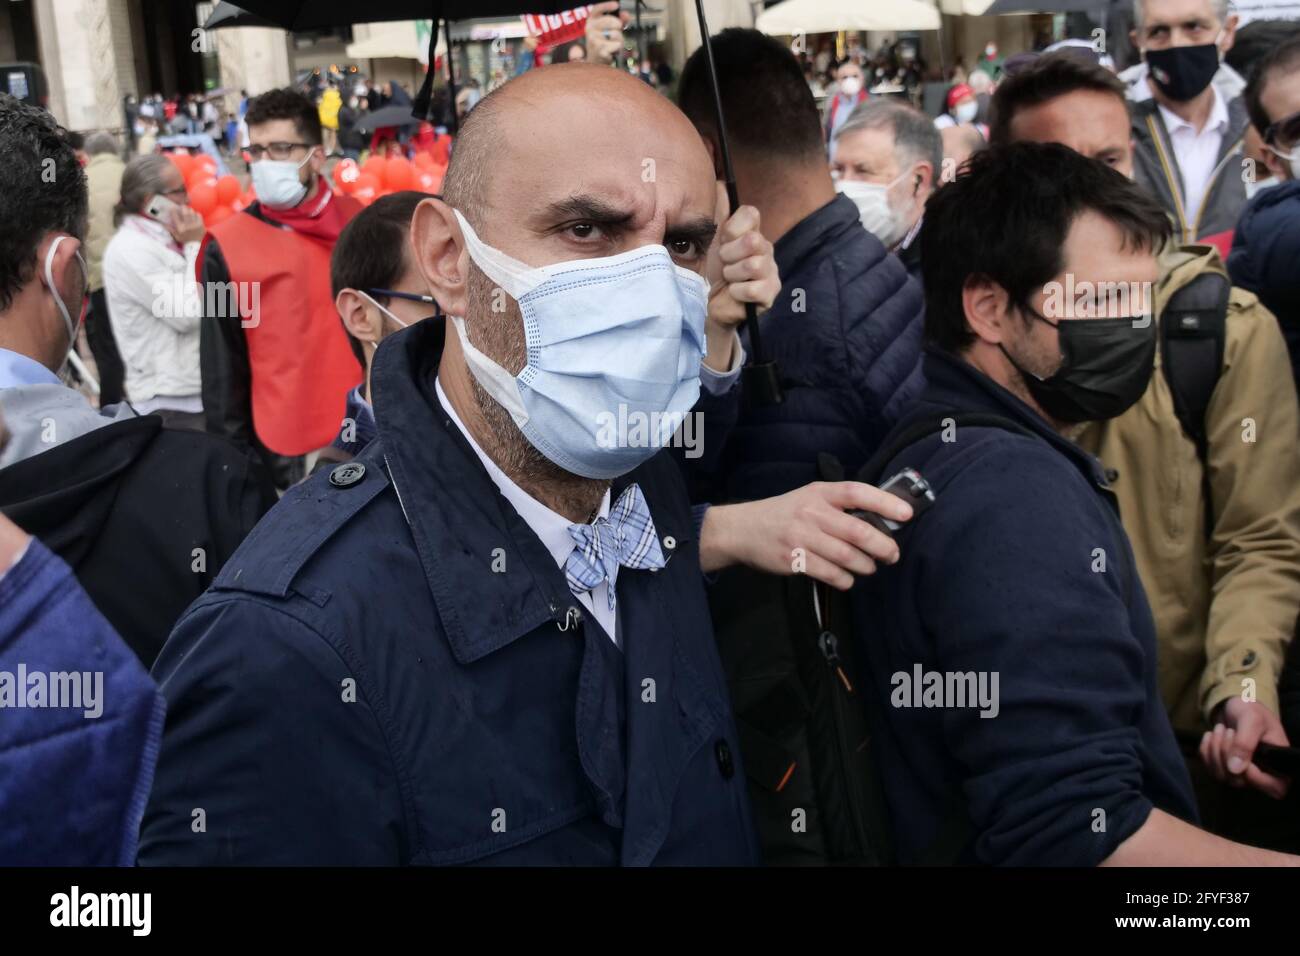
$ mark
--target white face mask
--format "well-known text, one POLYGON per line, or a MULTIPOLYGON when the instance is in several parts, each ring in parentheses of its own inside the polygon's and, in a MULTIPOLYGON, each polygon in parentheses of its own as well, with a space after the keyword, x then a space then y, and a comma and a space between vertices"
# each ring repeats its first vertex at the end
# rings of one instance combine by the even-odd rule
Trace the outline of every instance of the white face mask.
MULTIPOLYGON (((1289 153, 1283 152, 1271 146, 1266 146, 1273 154, 1289 163, 1291 181, 1300 180, 1300 144, 1297 144, 1289 153)), ((1278 177, 1272 177, 1272 184, 1279 182, 1278 177)), ((1267 180, 1257 185, 1257 188, 1263 188, 1267 180)))
POLYGON ((296 163, 291 160, 276 161, 268 158, 252 163, 250 169, 253 186, 259 201, 268 207, 282 209, 292 208, 300 203, 306 195, 309 187, 299 179, 299 172, 316 151, 314 146, 301 162, 296 163))
POLYGON ((845 95, 851 97, 857 96, 863 86, 860 77, 850 76, 842 80, 840 84, 840 92, 845 95))
MULTIPOLYGON (((64 234, 55 238, 51 244, 44 260, 43 275, 46 286, 54 298, 56 305, 65 324, 69 341, 67 350, 61 363, 60 369, 66 364, 75 344, 76 334, 76 324, 53 279, 52 266, 59 244, 69 237, 64 234)), ((88 271, 79 251, 76 256, 84 277, 88 276, 88 271)), ((80 303, 78 303, 78 315, 80 312, 80 303)))
POLYGON ((892 208, 888 196, 891 188, 911 173, 910 169, 888 184, 869 183, 855 180, 841 180, 836 182, 836 188, 856 204, 864 228, 878 238, 887 249, 893 247, 902 239, 910 225, 905 216, 892 208))
POLYGON ((978 104, 974 102, 960 104, 957 107, 954 116, 958 124, 965 124, 973 121, 978 111, 978 104))
MULTIPOLYGON (((1245 193, 1248 200, 1253 199, 1255 195, 1267 189, 1280 184, 1281 180, 1275 176, 1271 176, 1264 179, 1256 181, 1250 181, 1245 183, 1245 193)), ((1294 166, 1299 164, 1293 164, 1293 175, 1295 171, 1294 166)))

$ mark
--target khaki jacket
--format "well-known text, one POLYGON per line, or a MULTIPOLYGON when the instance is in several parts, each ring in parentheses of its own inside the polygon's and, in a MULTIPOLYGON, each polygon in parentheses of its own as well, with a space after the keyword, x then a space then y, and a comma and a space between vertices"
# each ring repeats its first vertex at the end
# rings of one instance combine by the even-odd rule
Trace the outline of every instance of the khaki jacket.
POLYGON ((89 290, 96 291, 103 288, 102 263, 105 250, 116 229, 113 220, 113 211, 120 198, 121 182, 125 167, 120 158, 113 154, 101 153, 91 158, 86 168, 89 205, 89 217, 85 248, 85 256, 89 274, 89 290))
MULTIPOLYGON (((1160 690, 1175 729, 1200 733, 1217 705, 1244 692, 1278 712, 1277 682, 1286 648, 1295 631, 1300 599, 1300 415, 1285 345, 1275 318, 1249 293, 1234 287, 1228 309, 1224 366, 1207 412, 1209 483, 1214 526, 1207 536, 1203 469, 1194 444, 1180 428, 1159 350, 1152 382, 1139 402, 1116 420, 1088 425, 1079 442, 1119 474, 1112 482, 1158 630, 1160 690)), ((1206 270, 1225 272, 1218 253, 1209 246, 1171 246, 1162 257, 1154 304, 1159 315, 1172 293, 1206 270)))

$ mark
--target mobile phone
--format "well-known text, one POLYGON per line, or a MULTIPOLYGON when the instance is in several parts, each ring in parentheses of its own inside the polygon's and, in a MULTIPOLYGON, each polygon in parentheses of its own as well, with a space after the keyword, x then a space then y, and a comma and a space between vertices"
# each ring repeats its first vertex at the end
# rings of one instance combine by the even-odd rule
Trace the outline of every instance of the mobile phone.
MULTIPOLYGON (((913 520, 934 504, 936 497, 931 487, 918 471, 909 467, 901 470, 880 486, 880 490, 890 493, 912 505, 913 520)), ((893 536, 904 524, 871 512, 855 509, 848 512, 865 521, 884 533, 893 536)))
POLYGON ((150 201, 145 211, 148 217, 164 224, 169 224, 172 211, 176 208, 176 204, 165 196, 156 194, 150 201))
POLYGON ((1255 749, 1252 761, 1259 768, 1269 774, 1293 777, 1300 777, 1300 748, 1286 747, 1260 742, 1255 749))

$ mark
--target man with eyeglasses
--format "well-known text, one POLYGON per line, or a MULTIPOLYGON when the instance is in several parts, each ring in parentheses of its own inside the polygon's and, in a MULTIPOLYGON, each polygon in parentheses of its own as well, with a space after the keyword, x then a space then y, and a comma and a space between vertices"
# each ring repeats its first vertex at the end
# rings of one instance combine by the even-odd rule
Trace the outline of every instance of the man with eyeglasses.
POLYGON ((1231 244, 1231 234, 1246 198, 1241 166, 1243 139, 1249 121, 1241 94, 1245 81, 1221 60, 1233 44, 1238 17, 1228 14, 1228 0, 1134 0, 1133 44, 1140 50, 1143 62, 1124 74, 1132 104, 1132 133, 1135 143, 1135 180, 1157 198, 1175 220, 1179 241, 1212 243, 1225 255, 1231 244))
POLYGON ((200 275, 205 287, 205 311, 201 339, 204 408, 208 429, 256 449, 269 464, 280 488, 303 476, 303 456, 331 443, 344 412, 344 398, 362 375, 336 316, 329 278, 331 252, 343 228, 362 207, 353 199, 329 189, 318 110, 306 96, 291 89, 276 89, 250 100, 246 116, 250 143, 245 152, 258 201, 237 214, 213 226, 200 258, 200 275))
POLYGON ((1278 319, 1286 339, 1296 385, 1300 389, 1300 278, 1296 267, 1300 260, 1300 37, 1294 37, 1276 47, 1261 60, 1246 91, 1246 100, 1253 125, 1260 131, 1268 173, 1278 184, 1260 191, 1242 215, 1227 263, 1234 282, 1256 293, 1278 319))

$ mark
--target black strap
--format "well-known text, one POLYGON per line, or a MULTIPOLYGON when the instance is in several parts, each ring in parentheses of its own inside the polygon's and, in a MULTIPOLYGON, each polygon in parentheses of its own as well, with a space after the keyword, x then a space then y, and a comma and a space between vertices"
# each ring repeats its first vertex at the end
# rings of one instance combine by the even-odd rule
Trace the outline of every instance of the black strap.
POLYGON ((1222 369, 1226 338, 1226 318, 1231 286, 1227 277, 1215 272, 1207 272, 1199 275, 1172 295, 1164 308, 1161 319, 1163 370, 1172 393, 1177 416, 1184 431, 1193 442, 1203 463, 1208 460, 1208 443, 1205 417, 1222 369))
POLYGON ((857 473, 857 480, 877 484, 887 476, 882 473, 887 466, 908 448, 933 434, 941 432, 950 427, 978 427, 997 428, 1035 438, 1039 437, 1032 430, 1009 418, 991 413, 969 412, 951 409, 935 412, 929 412, 907 419, 892 433, 890 438, 857 473))

